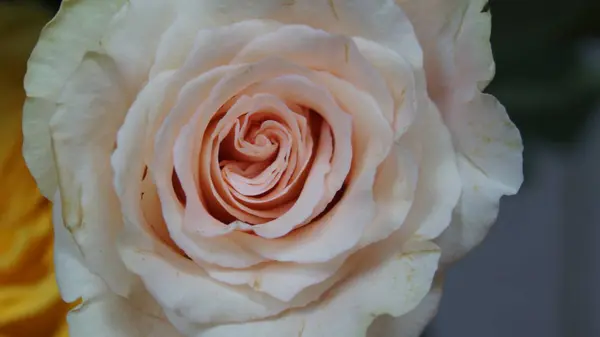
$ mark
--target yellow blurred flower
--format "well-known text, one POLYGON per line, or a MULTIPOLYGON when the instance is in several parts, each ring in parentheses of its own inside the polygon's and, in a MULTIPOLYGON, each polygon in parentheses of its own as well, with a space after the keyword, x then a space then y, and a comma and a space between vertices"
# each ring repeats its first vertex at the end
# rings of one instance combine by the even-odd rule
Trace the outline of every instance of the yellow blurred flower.
POLYGON ((68 335, 65 318, 68 307, 60 298, 54 276, 52 256, 52 240, 51 211, 49 202, 41 196, 22 158, 21 110, 24 99, 22 84, 27 59, 43 25, 49 18, 49 13, 34 5, 21 2, 19 5, 0 3, 0 78, 0 337, 63 337, 68 335))

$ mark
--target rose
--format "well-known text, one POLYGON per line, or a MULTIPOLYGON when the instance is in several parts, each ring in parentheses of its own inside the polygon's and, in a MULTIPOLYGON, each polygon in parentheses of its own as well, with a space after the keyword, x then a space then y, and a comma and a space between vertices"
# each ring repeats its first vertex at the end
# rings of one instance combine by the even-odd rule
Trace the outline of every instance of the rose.
POLYGON ((440 293, 437 285, 424 301, 439 263, 448 263, 479 242, 496 215, 499 196, 515 193, 522 180, 520 136, 496 100, 480 92, 492 75, 494 69, 488 42, 489 18, 481 1, 447 1, 271 0, 91 1, 66 2, 47 28, 31 58, 25 85, 29 98, 24 111, 25 157, 43 192, 55 201, 56 269, 62 296, 66 301, 84 300, 69 316, 71 336, 363 336, 374 318, 386 314, 401 318, 379 331, 407 336, 417 335, 435 309, 440 293))

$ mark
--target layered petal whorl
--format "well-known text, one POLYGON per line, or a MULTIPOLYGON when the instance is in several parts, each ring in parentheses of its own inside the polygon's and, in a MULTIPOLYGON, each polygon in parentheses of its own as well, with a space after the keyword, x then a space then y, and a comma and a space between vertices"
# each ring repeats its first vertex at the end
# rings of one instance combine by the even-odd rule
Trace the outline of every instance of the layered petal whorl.
MULTIPOLYGON (((441 256, 448 261, 475 240, 463 243, 460 231, 482 232, 494 215, 499 195, 515 192, 520 179, 520 138, 495 100, 481 95, 475 81, 485 81, 479 58, 473 30, 488 20, 476 11, 478 1, 451 0, 455 7, 433 0, 422 1, 304 0, 176 0, 88 1, 66 2, 53 22, 47 27, 31 59, 26 85, 29 97, 25 115, 26 159, 44 194, 54 197, 58 277, 64 299, 83 298, 82 307, 70 314, 71 336, 114 336, 365 336, 373 319, 386 314, 400 318, 386 331, 408 337, 418 334, 440 300, 438 283, 430 292, 441 256), (459 43, 448 58, 435 39, 443 34, 444 22, 458 18, 456 8, 466 8, 459 43), (108 326, 100 334, 85 323, 94 319, 108 326), (489 189, 485 199, 473 196, 474 184, 489 189), (90 21, 81 32, 74 29, 89 15, 90 21), (53 40, 65 48, 59 53, 49 45, 53 40)), ((370 333, 386 335, 375 327, 370 333)))

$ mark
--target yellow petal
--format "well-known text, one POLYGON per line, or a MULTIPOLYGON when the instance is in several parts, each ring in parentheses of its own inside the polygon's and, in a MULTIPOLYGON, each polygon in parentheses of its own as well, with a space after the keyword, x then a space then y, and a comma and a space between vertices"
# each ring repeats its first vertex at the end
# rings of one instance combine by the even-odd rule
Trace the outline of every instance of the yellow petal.
POLYGON ((49 18, 49 14, 41 9, 31 5, 20 5, 1 3, 0 8, 0 63, 0 184, 1 188, 0 193, 0 336, 13 337, 35 336, 40 337, 68 336, 65 318, 69 306, 61 300, 55 280, 52 259, 52 239, 51 212, 49 203, 39 192, 22 158, 21 111, 25 96, 22 83, 25 72, 27 59, 34 45, 42 26, 49 18))

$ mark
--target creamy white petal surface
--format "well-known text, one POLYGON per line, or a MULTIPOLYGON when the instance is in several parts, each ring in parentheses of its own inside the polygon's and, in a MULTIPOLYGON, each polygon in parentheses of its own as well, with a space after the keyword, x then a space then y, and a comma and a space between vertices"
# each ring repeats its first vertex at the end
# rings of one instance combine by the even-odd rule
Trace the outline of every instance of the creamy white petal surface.
POLYGON ((55 201, 56 267, 61 294, 66 301, 83 300, 69 315, 70 336, 176 336, 180 337, 279 336, 417 336, 435 313, 441 293, 442 268, 479 242, 497 215, 499 197, 516 192, 522 180, 520 136, 501 105, 491 96, 480 93, 494 73, 489 43, 490 19, 480 0, 259 0, 245 1, 233 0, 82 0, 67 2, 44 31, 31 59, 25 85, 29 97, 24 112, 25 158, 43 193, 55 201))
POLYGON ((459 258, 481 241, 495 220, 501 196, 516 194, 523 180, 522 163, 522 143, 519 132, 509 119, 504 108, 496 99, 480 92, 493 77, 495 69, 489 41, 491 19, 489 12, 482 12, 486 0, 456 0, 452 1, 436 0, 396 0, 410 18, 423 49, 429 94, 438 106, 452 134, 454 143, 458 151, 459 165, 463 187, 461 199, 454 213, 452 224, 437 241, 443 247, 443 261, 450 262, 459 258))

